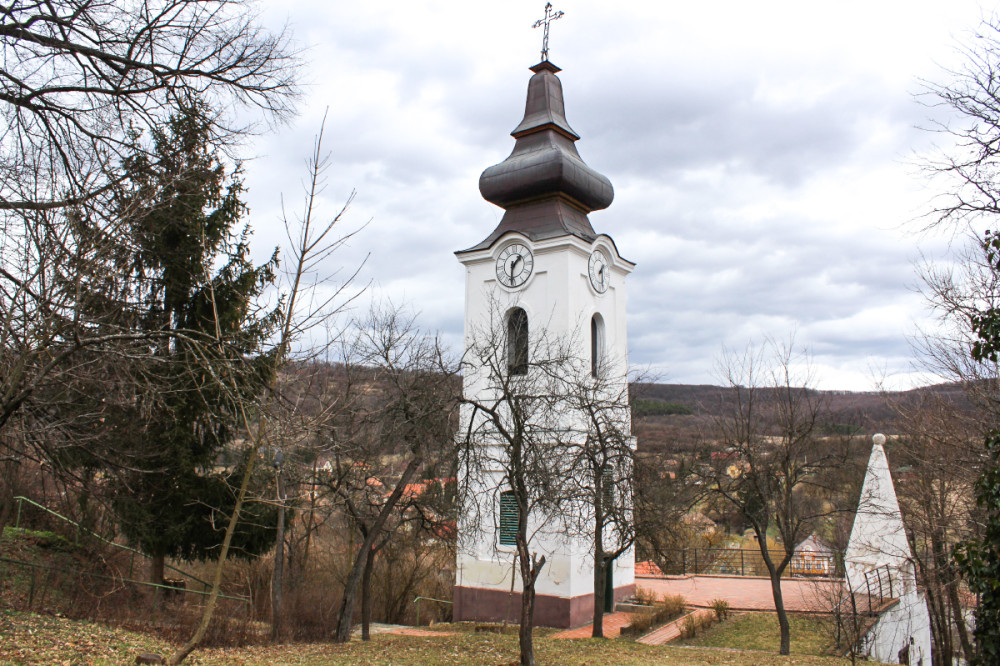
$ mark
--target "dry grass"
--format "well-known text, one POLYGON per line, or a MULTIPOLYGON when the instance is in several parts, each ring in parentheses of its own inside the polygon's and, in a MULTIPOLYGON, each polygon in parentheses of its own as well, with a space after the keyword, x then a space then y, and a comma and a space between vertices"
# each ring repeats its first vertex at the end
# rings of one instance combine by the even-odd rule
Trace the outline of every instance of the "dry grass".
MULTIPOLYGON (((684 637, 686 645, 697 646, 723 647, 750 650, 777 651, 780 637, 777 621, 777 616, 773 613, 758 613, 740 613, 723 622, 711 627, 696 637, 692 634, 684 637)), ((832 634, 829 617, 805 615, 792 613, 789 617, 791 628, 791 650, 794 655, 819 655, 827 653, 832 642, 832 634)))
MULTIPOLYGON (((517 662, 517 636, 486 633, 461 633, 456 635, 421 637, 376 634, 368 644, 356 640, 346 645, 306 644, 199 650, 186 662, 194 665, 217 666, 239 664, 244 666, 297 664, 303 666, 362 664, 411 666, 445 664, 467 665, 506 664, 517 662)), ((132 664, 140 651, 167 655, 174 647, 161 639, 92 623, 3 610, 0 614, 0 663, 97 665, 132 664)), ((848 664, 848 660, 798 655, 792 657, 721 650, 646 646, 629 642, 595 639, 573 640, 552 640, 539 634, 536 640, 538 661, 543 664, 592 665, 613 663, 628 666, 663 663, 678 666, 760 666, 794 664, 798 666, 831 666, 848 664)))

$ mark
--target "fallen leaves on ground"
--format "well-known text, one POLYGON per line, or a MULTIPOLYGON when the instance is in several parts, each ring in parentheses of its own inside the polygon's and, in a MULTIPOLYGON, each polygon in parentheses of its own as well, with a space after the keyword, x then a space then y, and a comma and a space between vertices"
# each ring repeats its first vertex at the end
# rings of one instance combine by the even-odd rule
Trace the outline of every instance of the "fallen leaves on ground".
MULTIPOLYGON (((507 664, 517 660, 517 635, 461 632, 427 636, 378 634, 369 642, 355 640, 343 645, 315 643, 198 650, 185 662, 197 666, 274 666, 286 665, 311 666, 347 664, 409 666, 448 664, 464 665, 507 664)), ((154 637, 95 623, 5 610, 0 612, 0 664, 65 664, 74 666, 134 664, 136 654, 144 652, 168 656, 176 646, 154 637)), ((802 666, 831 666, 847 664, 846 660, 805 656, 780 657, 759 652, 749 653, 725 650, 646 646, 625 641, 593 639, 557 640, 546 638, 541 631, 535 640, 538 660, 543 664, 594 665, 612 663, 627 665, 668 663, 674 666, 758 666, 794 664, 802 666)))

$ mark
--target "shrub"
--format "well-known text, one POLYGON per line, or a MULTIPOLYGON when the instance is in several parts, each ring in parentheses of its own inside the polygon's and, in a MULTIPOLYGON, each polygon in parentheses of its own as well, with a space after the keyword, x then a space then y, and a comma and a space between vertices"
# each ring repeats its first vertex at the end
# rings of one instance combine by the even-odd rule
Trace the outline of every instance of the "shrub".
POLYGON ((683 639, 688 639, 693 637, 696 635, 698 626, 693 613, 685 618, 680 630, 680 637, 683 639))
POLYGON ((622 628, 621 633, 625 635, 638 635, 646 633, 651 629, 654 623, 653 617, 653 613, 647 612, 639 612, 635 613, 629 613, 630 619, 628 624, 622 628))
POLYGON ((715 619, 718 621, 723 621, 727 619, 730 613, 730 605, 726 600, 717 598, 711 602, 711 606, 715 614, 715 619))
POLYGON ((680 631, 680 638, 685 639, 693 638, 697 634, 699 630, 704 631, 712 625, 714 618, 712 615, 701 615, 696 613, 692 613, 685 618, 680 631))
POLYGON ((685 609, 686 601, 684 597, 680 595, 664 595, 658 603, 657 608, 654 614, 656 618, 657 622, 665 622, 681 615, 685 609))
POLYGON ((649 602, 650 610, 630 614, 630 623, 622 629, 622 633, 629 635, 643 634, 649 631, 652 627, 663 624, 674 619, 683 613, 686 603, 684 597, 680 595, 666 595, 657 601, 655 596, 641 590, 633 597, 637 600, 653 600, 654 604, 649 602))
POLYGON ((657 596, 652 592, 641 588, 636 590, 633 595, 633 599, 637 605, 654 606, 657 602, 657 596))

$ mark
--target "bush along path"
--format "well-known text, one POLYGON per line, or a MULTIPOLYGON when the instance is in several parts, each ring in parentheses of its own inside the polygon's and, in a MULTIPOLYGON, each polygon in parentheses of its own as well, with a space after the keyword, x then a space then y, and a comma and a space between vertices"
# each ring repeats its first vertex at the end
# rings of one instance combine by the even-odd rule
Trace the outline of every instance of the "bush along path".
POLYGON ((647 645, 663 645, 681 637, 685 630, 686 626, 695 627, 711 622, 715 615, 715 610, 704 608, 697 608, 689 613, 639 638, 636 642, 647 645))

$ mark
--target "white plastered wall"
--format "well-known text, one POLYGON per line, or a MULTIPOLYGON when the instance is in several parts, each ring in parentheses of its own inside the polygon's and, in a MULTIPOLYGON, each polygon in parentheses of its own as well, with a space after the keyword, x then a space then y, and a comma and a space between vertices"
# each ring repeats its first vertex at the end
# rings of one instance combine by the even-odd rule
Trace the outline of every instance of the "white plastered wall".
MULTIPOLYGON (((623 388, 627 379, 627 339, 625 278, 635 266, 619 256, 611 238, 602 235, 592 244, 571 235, 535 243, 520 234, 508 233, 488 249, 458 256, 466 267, 465 342, 467 350, 503 322, 503 315, 513 307, 523 308, 529 317, 529 335, 533 340, 543 330, 550 341, 571 340, 580 359, 590 359, 590 322, 593 314, 600 314, 604 323, 604 351, 611 377, 619 377, 623 388), (496 281, 495 259, 512 241, 526 244, 535 256, 531 277, 518 289, 506 289, 496 281), (610 259, 611 277, 607 291, 601 294, 592 288, 588 275, 589 254, 597 247, 610 259)), ((459 520, 458 586, 520 590, 520 575, 513 571, 514 547, 497 544, 497 499, 503 474, 494 470, 470 496, 476 498, 478 507, 466 507, 459 520)), ((593 593, 592 536, 566 537, 567 530, 559 516, 529 515, 530 550, 546 555, 547 562, 535 587, 538 594, 569 598, 593 593)), ((615 588, 634 583, 634 555, 631 549, 616 560, 613 576, 615 588)), ((467 369, 463 389, 468 398, 485 396, 488 378, 467 369)), ((472 411, 463 411, 463 433, 472 411)), ((562 423, 561 427, 581 429, 579 424, 562 423)))

